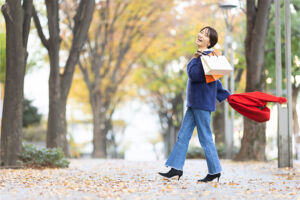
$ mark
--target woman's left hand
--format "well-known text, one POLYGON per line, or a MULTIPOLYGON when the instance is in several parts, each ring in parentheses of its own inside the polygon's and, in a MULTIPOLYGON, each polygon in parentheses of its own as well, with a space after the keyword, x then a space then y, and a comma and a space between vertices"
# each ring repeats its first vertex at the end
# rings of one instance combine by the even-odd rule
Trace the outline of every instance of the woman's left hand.
POLYGON ((193 58, 197 58, 203 54, 197 51, 193 54, 193 58))

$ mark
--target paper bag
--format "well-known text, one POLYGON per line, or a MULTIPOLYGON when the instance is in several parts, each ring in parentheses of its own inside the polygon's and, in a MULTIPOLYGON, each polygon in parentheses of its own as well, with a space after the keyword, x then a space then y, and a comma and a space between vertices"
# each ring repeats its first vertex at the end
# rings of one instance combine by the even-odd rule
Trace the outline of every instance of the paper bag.
POLYGON ((230 74, 233 70, 232 66, 231 65, 228 61, 225 56, 201 56, 201 59, 205 75, 225 75, 230 74))

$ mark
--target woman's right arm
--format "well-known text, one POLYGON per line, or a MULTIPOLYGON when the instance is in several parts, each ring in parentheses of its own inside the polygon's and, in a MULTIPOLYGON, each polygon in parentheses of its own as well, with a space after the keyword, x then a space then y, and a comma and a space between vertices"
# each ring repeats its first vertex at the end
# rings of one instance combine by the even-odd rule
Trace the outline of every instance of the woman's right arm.
POLYGON ((188 64, 187 67, 187 72, 189 79, 193 82, 205 82, 205 78, 203 69, 200 62, 202 62, 201 61, 194 57, 188 64))
POLYGON ((228 98, 229 95, 231 94, 228 90, 224 89, 220 80, 218 80, 216 81, 217 87, 217 95, 216 97, 219 102, 221 102, 228 98))

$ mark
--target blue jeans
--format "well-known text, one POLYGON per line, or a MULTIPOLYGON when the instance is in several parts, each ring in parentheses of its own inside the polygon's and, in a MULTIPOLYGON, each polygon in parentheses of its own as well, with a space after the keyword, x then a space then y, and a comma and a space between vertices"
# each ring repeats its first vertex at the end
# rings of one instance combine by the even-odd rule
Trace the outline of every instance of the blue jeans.
POLYGON ((167 160, 165 164, 167 166, 172 167, 176 169, 183 170, 183 168, 190 140, 192 136, 195 125, 197 128, 199 142, 204 150, 209 174, 213 174, 220 173, 222 170, 217 152, 213 141, 212 134, 210 127, 210 111, 206 111, 198 109, 194 109, 189 107, 186 112, 178 135, 176 143, 172 150, 172 151, 167 160))

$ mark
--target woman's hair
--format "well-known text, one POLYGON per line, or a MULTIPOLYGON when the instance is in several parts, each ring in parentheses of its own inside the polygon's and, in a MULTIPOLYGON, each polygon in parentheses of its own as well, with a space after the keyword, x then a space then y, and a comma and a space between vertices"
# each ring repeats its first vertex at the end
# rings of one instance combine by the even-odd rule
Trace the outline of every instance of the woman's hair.
POLYGON ((208 48, 212 48, 218 41, 218 35, 217 31, 213 28, 209 26, 207 26, 203 28, 199 31, 205 30, 203 29, 208 29, 210 43, 210 47, 209 45, 208 48))

